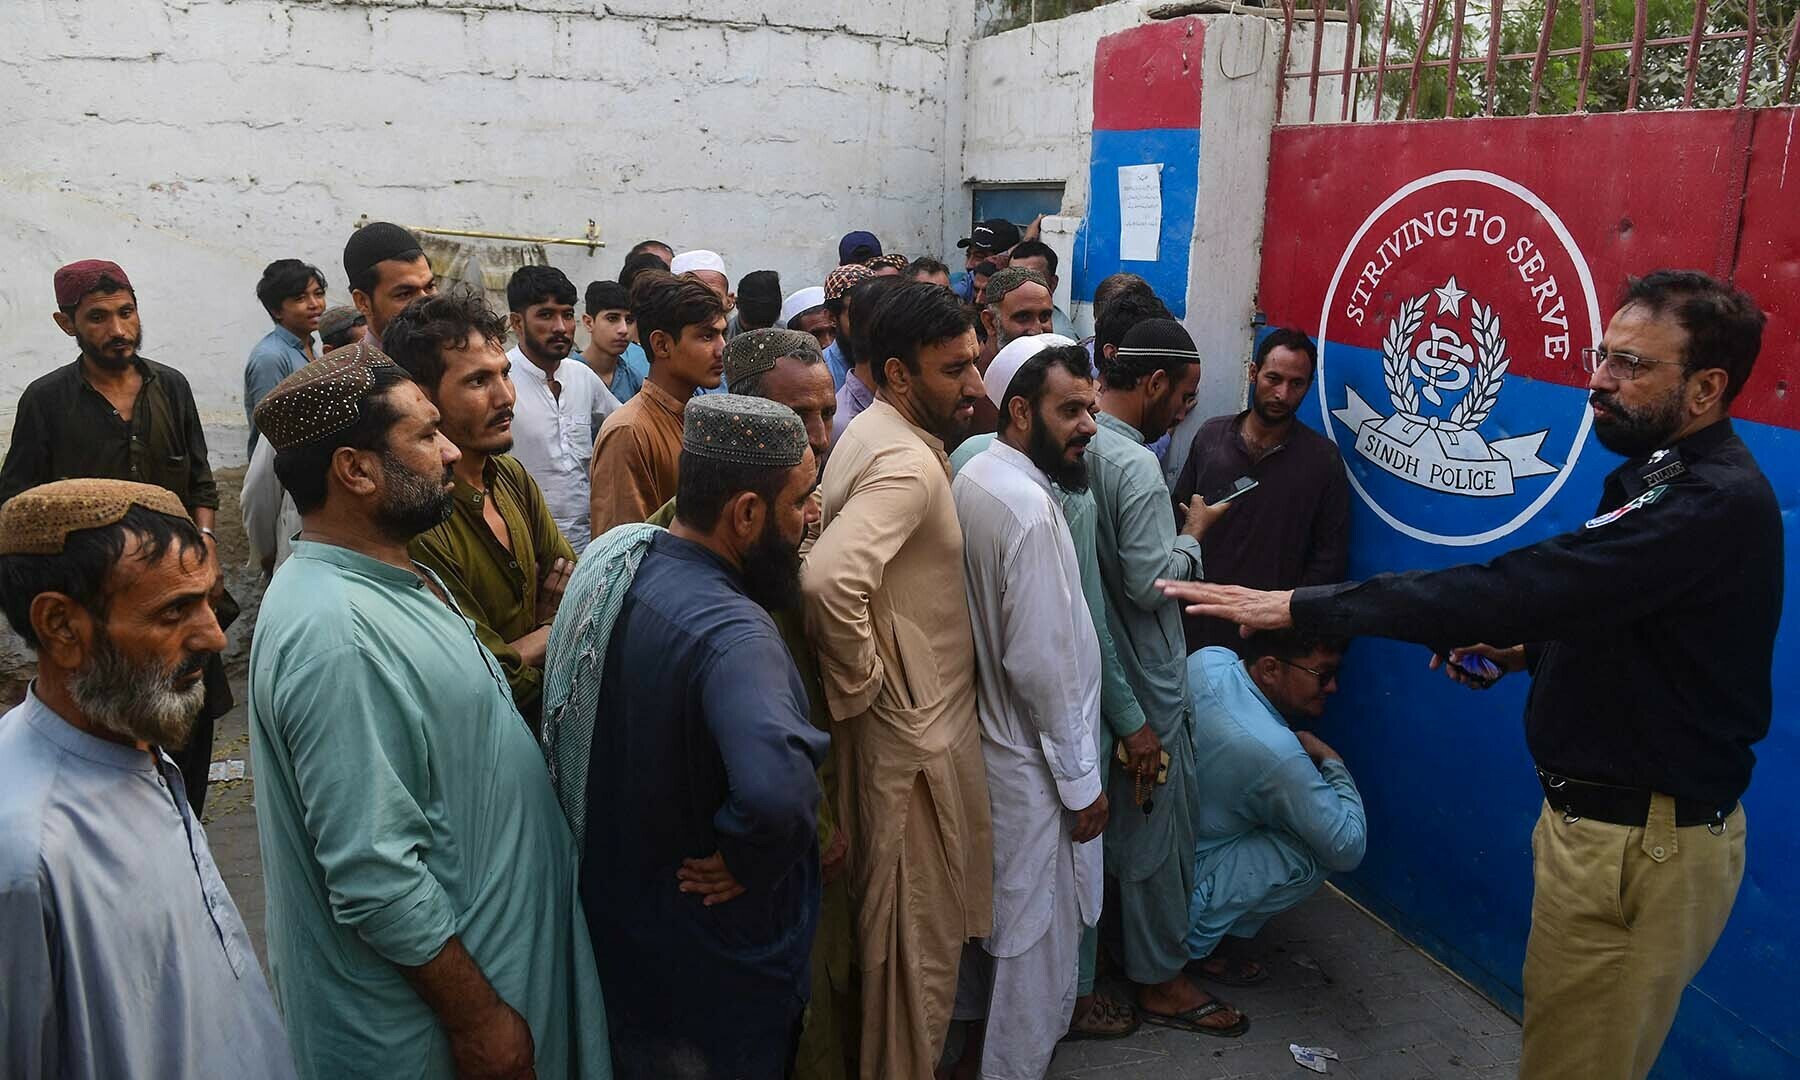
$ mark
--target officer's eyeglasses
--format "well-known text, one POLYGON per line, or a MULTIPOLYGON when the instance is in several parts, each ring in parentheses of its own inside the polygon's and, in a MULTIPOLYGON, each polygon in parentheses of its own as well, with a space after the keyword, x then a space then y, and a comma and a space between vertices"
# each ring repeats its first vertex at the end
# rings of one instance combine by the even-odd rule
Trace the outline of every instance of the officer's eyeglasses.
POLYGON ((1336 679, 1337 670, 1322 671, 1285 659, 1276 658, 1278 662, 1290 667, 1300 670, 1314 676, 1321 688, 1329 685, 1336 679))
POLYGON ((1651 359, 1627 352, 1609 350, 1602 346, 1581 349, 1584 371, 1592 375, 1603 366, 1608 376, 1618 381, 1632 381, 1638 378, 1648 366, 1678 363, 1673 361, 1651 359))

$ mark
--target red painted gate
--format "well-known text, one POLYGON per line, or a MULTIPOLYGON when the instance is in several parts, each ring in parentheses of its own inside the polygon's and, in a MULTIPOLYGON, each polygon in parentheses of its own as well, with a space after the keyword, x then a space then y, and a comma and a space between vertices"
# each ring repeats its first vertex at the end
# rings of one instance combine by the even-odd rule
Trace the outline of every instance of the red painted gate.
MULTIPOLYGON (((1739 429, 1774 484, 1791 521, 1800 498, 1800 110, 1785 108, 1391 122, 1277 128, 1272 147, 1259 302, 1271 326, 1296 326, 1320 339, 1320 373, 1303 417, 1336 440, 1356 489, 1352 575, 1477 561, 1576 525, 1592 514, 1602 478, 1619 461, 1590 439, 1580 349, 1595 344, 1627 275, 1676 265, 1735 280, 1770 312, 1763 353, 1733 412, 1739 429)), ((1522 686, 1475 696, 1426 673, 1417 647, 1360 641, 1325 738, 1345 748, 1369 803, 1371 854, 1346 888, 1496 997, 1516 1006, 1530 897, 1528 836, 1541 799, 1521 737, 1522 686)), ((1777 646, 1776 713, 1746 804, 1751 831, 1749 868, 1730 927, 1686 999, 1657 1076, 1800 1076, 1800 934, 1785 910, 1800 891, 1800 842, 1785 825, 1800 813, 1792 772, 1800 762, 1800 641, 1789 617, 1777 646)), ((1800 576, 1795 530, 1789 531, 1787 576, 1800 576)))

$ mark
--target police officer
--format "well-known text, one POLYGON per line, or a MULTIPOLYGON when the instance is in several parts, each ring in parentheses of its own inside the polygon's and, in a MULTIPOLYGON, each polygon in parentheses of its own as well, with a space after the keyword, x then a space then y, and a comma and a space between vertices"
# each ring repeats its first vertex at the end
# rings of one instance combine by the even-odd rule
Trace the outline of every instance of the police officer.
POLYGON ((1585 350, 1596 438, 1629 460, 1607 478, 1597 514, 1580 528, 1478 565, 1378 576, 1364 582, 1269 592, 1195 583, 1169 583, 1164 590, 1191 603, 1190 614, 1224 618, 1254 629, 1297 628, 1310 634, 1382 636, 1429 645, 1459 682, 1492 685, 1455 663, 1480 656, 1506 672, 1530 671, 1525 730, 1547 801, 1533 835, 1535 894, 1525 969, 1523 1078, 1642 1078, 1649 1072, 1672 1023, 1682 990, 1710 953, 1729 916, 1744 870, 1746 822, 1739 800, 1751 780, 1752 745, 1767 734, 1772 710, 1771 667, 1783 587, 1782 523, 1775 493, 1726 416, 1759 351, 1765 316, 1745 293, 1697 272, 1664 270, 1631 280, 1598 348, 1585 350))

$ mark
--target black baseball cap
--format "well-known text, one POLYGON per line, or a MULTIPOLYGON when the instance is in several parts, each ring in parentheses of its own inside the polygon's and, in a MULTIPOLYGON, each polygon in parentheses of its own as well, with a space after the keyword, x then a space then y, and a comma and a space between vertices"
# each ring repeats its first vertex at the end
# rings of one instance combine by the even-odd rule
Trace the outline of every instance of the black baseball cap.
POLYGON ((960 249, 973 247, 992 252, 1007 251, 1021 242, 1022 237, 1018 225, 1003 219, 991 219, 977 223, 972 229, 970 236, 957 242, 960 249))

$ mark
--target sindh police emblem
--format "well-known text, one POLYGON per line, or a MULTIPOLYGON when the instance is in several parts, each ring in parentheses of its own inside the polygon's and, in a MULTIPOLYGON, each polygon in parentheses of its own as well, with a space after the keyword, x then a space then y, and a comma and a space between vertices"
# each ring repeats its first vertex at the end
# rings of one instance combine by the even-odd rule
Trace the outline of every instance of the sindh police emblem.
POLYGON ((1372 211, 1346 247, 1327 292, 1321 318, 1318 386, 1324 432, 1341 446, 1353 489, 1380 518, 1400 533, 1429 543, 1462 546, 1487 543, 1515 530, 1548 504, 1569 474, 1591 425, 1585 382, 1575 358, 1599 337, 1598 304, 1587 262, 1555 212, 1531 191, 1496 173, 1449 169, 1403 185, 1372 211))
POLYGON ((1499 400, 1509 363, 1499 315, 1467 294, 1452 275, 1443 286, 1433 290, 1437 310, 1423 336, 1419 333, 1427 318, 1428 296, 1408 298, 1390 322, 1382 343, 1382 370, 1393 413, 1385 417, 1347 386, 1347 405, 1332 414, 1356 433, 1355 452, 1389 473, 1414 484, 1445 493, 1481 497, 1501 497, 1515 494, 1515 480, 1558 471, 1538 456, 1548 429, 1488 442, 1479 432, 1499 400), (1469 307, 1467 324, 1471 339, 1464 340, 1459 324, 1465 299, 1469 307), (1445 413, 1446 395, 1462 394, 1445 413))

